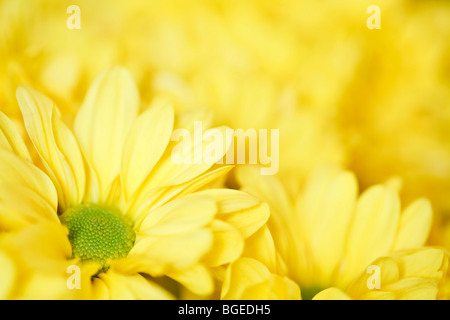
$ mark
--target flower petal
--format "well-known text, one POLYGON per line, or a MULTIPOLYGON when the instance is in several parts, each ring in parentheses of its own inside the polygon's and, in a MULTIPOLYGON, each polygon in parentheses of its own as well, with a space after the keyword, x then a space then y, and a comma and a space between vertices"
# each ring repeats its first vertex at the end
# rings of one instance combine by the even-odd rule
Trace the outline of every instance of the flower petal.
POLYGON ((271 275, 270 271, 260 262, 256 260, 248 258, 240 258, 228 267, 222 288, 221 299, 228 300, 240 299, 245 289, 251 286, 265 281, 269 279, 271 275))
POLYGON ((316 277, 316 285, 321 286, 325 286, 330 283, 336 269, 340 262, 348 234, 348 230, 354 209, 358 188, 355 176, 352 173, 343 171, 331 171, 324 167, 314 172, 307 184, 301 198, 298 202, 298 224, 295 228, 304 235, 304 238, 310 249, 311 258, 315 267, 316 277))
POLYGON ((0 112, 0 148, 4 148, 11 151, 22 158, 26 160, 31 160, 31 157, 23 139, 22 138, 13 121, 9 119, 6 115, 0 112))
POLYGON ((139 93, 133 78, 129 72, 121 68, 114 68, 101 74, 92 84, 75 119, 74 130, 84 155, 95 171, 98 182, 98 202, 106 202, 112 183, 119 174, 122 160, 124 142, 130 128, 138 115, 140 103, 139 93))
POLYGON ((84 195, 85 181, 84 165, 78 145, 72 133, 63 122, 60 117, 57 109, 53 102, 44 95, 29 87, 19 87, 17 90, 17 97, 24 119, 26 129, 31 140, 44 164, 47 173, 55 185, 58 193, 58 200, 62 210, 71 205, 80 203, 84 195))
POLYGON ((125 142, 121 173, 125 192, 127 197, 132 196, 145 179, 162 155, 168 144, 173 130, 174 114, 172 106, 168 104, 159 104, 149 109, 137 118, 129 133, 125 142))
POLYGON ((277 253, 273 239, 269 228, 265 225, 256 232, 253 235, 246 239, 245 248, 243 256, 255 259, 263 263, 272 273, 279 272, 278 260, 277 253))
POLYGON ((417 200, 407 207, 401 216, 399 230, 393 250, 399 250, 415 248, 422 246, 425 242, 430 232, 432 221, 432 210, 430 202, 425 199, 417 200))
POLYGON ((337 288, 333 287, 330 287, 320 292, 314 296, 313 300, 351 300, 351 298, 345 293, 341 290, 337 288))
POLYGON ((400 203, 398 195, 393 191, 380 185, 370 188, 363 193, 359 199, 349 232, 347 239, 346 250, 345 263, 348 267, 343 275, 339 279, 341 285, 355 277, 361 270, 377 257, 383 256, 389 254, 394 242, 398 228, 400 211, 400 203))
POLYGON ((251 286, 245 289, 243 293, 240 298, 244 300, 301 300, 301 295, 299 286, 293 281, 286 277, 282 277, 276 274, 271 274, 270 278, 265 281, 251 286))
POLYGON ((200 228, 211 222, 217 210, 217 206, 213 198, 202 196, 192 196, 184 198, 178 199, 170 202, 165 205, 154 210, 151 210, 140 226, 138 233, 139 235, 158 236, 165 236, 182 233, 200 228))
POLYGON ((16 267, 12 259, 4 252, 0 251, 0 284, 1 282, 0 291, 0 299, 5 301, 9 297, 13 290, 13 288, 16 278, 16 267))
POLYGON ((203 261, 207 266, 214 267, 229 263, 239 258, 243 251, 244 247, 244 241, 240 232, 231 225, 220 220, 214 220, 211 225, 213 233, 213 249, 204 257, 203 261))
POLYGON ((28 161, 22 159, 8 151, 4 150, 0 150, 0 163, 2 170, 0 170, 0 189, 2 190, 0 197, 2 200, 0 203, 0 218, 3 227, 7 230, 15 225, 17 227, 26 222, 36 221, 39 217, 43 217, 59 224, 57 213, 57 195, 53 184, 48 177, 40 170, 28 161))
POLYGON ((198 139, 195 139, 193 134, 187 129, 185 129, 189 134, 188 140, 192 137, 193 141, 188 141, 190 145, 188 154, 183 154, 181 146, 186 142, 183 139, 181 143, 174 141, 170 142, 167 149, 146 180, 146 184, 144 192, 155 188, 176 185, 186 182, 200 175, 212 167, 214 163, 221 159, 228 149, 231 143, 226 141, 226 133, 227 127, 219 127, 209 130, 216 130, 218 137, 217 139, 203 140, 207 135, 207 132, 201 133, 202 136, 198 139), (218 153, 211 158, 207 151, 217 147, 218 153), (194 162, 197 156, 200 160, 199 163, 194 162), (182 159, 175 161, 175 158, 182 159))
POLYGON ((267 204, 262 202, 258 199, 244 192, 230 189, 210 189, 195 193, 198 195, 210 196, 216 200, 218 204, 218 213, 217 218, 231 224, 240 231, 244 238, 251 236, 254 233, 266 223, 270 214, 269 209, 267 204))
POLYGON ((161 237, 141 236, 137 240, 134 246, 127 257, 137 263, 141 272, 145 272, 155 276, 163 274, 168 270, 180 270, 189 268, 198 263, 203 256, 210 250, 213 242, 212 232, 208 229, 199 229, 194 231, 177 235, 161 237))
POLYGON ((166 273, 169 277, 179 282, 189 290, 194 293, 202 296, 206 296, 211 294, 214 289, 214 281, 211 274, 207 268, 201 264, 197 264, 187 269, 173 271, 166 273))
POLYGON ((156 284, 146 279, 140 275, 123 275, 112 270, 107 271, 109 272, 99 274, 99 276, 105 283, 109 290, 109 298, 112 300, 162 300, 173 299, 173 296, 168 292, 156 284))

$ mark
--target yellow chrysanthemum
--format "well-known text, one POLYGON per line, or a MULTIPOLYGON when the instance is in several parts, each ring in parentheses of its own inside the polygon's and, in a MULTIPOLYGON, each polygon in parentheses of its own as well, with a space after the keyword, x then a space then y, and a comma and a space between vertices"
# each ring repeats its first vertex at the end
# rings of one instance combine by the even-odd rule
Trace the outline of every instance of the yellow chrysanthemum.
MULTIPOLYGON (((285 265, 286 275, 298 283, 301 289, 303 298, 310 298, 325 288, 336 287, 344 290, 377 258, 387 256, 397 251, 421 247, 427 239, 431 226, 432 212, 430 203, 424 199, 417 200, 401 211, 399 196, 394 186, 382 185, 372 186, 358 196, 358 188, 355 176, 349 172, 327 167, 320 168, 311 175, 296 198, 291 198, 285 188, 275 176, 260 176, 256 168, 240 167, 238 171, 238 179, 242 189, 268 202, 271 208, 271 217, 268 223, 270 231, 266 238, 273 237, 273 241, 285 265)), ((408 268, 419 268, 413 259, 407 260, 408 268)), ((441 257, 441 266, 446 258, 442 251, 432 251, 441 257)), ((444 271, 440 279, 444 277, 444 271)))
POLYGON ((313 298, 317 300, 344 300, 348 299, 369 300, 427 300, 439 298, 448 298, 440 294, 439 289, 443 283, 448 267, 448 258, 443 250, 432 248, 424 248, 398 252, 388 257, 379 258, 371 264, 371 272, 363 272, 349 287, 345 292, 337 288, 329 288, 319 293, 313 298), (379 268, 379 288, 370 288, 376 285, 376 279, 371 279, 374 267, 379 268))
MULTIPOLYGON (((59 111, 49 98, 28 86, 17 89, 17 97, 29 137, 38 153, 43 173, 32 164, 23 143, 7 118, 2 116, 1 128, 3 149, 0 162, 2 195, 0 228, 13 234, 33 223, 43 227, 61 250, 54 260, 81 266, 82 289, 76 297, 87 298, 167 298, 173 296, 154 282, 155 278, 172 278, 194 293, 204 296, 212 294, 214 289, 213 272, 218 273, 227 264, 239 258, 243 250, 244 240, 258 230, 268 219, 268 208, 257 199, 239 191, 218 189, 193 192, 228 171, 229 167, 212 168, 212 164, 177 164, 172 161, 175 143, 170 141, 172 131, 176 128, 192 129, 193 120, 204 114, 192 113, 175 117, 171 106, 156 100, 145 112, 140 113, 139 94, 132 77, 125 69, 115 68, 100 75, 91 86, 74 122, 74 134, 61 119, 59 111), (57 234, 51 228, 61 229, 57 234)), ((222 142, 223 150, 215 155, 217 161, 226 153, 227 145, 222 142)), ((45 261, 48 249, 44 244, 41 249, 45 261)), ((203 149, 219 141, 204 142, 203 149)), ((58 293, 65 282, 54 288, 58 293)), ((40 260, 38 249, 33 255, 40 260)), ((18 247, 19 252, 29 252, 18 247)))

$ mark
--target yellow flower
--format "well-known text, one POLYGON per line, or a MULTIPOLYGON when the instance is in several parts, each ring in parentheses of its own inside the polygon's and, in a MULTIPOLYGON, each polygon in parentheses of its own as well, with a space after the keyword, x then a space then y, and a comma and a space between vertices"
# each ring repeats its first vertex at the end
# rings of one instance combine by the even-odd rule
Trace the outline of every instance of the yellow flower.
MULTIPOLYGON (((242 190, 255 195, 269 203, 271 210, 271 215, 268 225, 276 247, 286 267, 286 275, 297 282, 300 286, 303 298, 311 298, 323 289, 334 287, 344 290, 377 258, 387 256, 394 252, 421 247, 427 239, 431 226, 432 212, 430 203, 425 199, 418 199, 402 210, 398 194, 393 185, 378 185, 370 187, 358 196, 358 188, 355 176, 350 172, 328 167, 322 167, 312 173, 296 197, 291 198, 284 185, 274 176, 259 176, 257 168, 239 167, 237 176, 242 190)), ((415 269, 417 260, 407 260, 408 266, 415 269)), ((442 251, 436 254, 443 255, 442 251)))
MULTIPOLYGON (((244 240, 264 225, 269 215, 267 206, 255 198, 239 191, 218 189, 194 192, 228 171, 231 167, 215 167, 207 163, 195 164, 176 164, 171 160, 176 143, 169 140, 175 128, 192 129, 193 119, 202 120, 203 113, 190 113, 175 117, 172 106, 157 99, 141 114, 139 94, 132 77, 125 69, 115 68, 100 75, 90 87, 74 121, 74 134, 61 119, 59 110, 49 98, 28 86, 17 89, 17 97, 29 137, 37 151, 44 174, 32 164, 17 134, 6 118, 0 123, 3 136, 15 139, 3 139, 3 143, 9 150, 2 150, 0 179, 2 190, 1 230, 19 232, 31 224, 37 224, 45 230, 46 245, 53 243, 64 249, 54 260, 65 265, 78 265, 81 269, 81 286, 76 298, 171 298, 171 294, 155 283, 156 279, 172 278, 194 293, 204 296, 212 294, 214 289, 213 273, 240 257, 244 247, 244 240), (51 228, 61 229, 57 234, 51 228)), ((39 251, 47 259, 48 248, 42 244, 35 252, 36 259, 40 259, 39 251)), ((214 156, 219 160, 226 152, 228 146, 222 142, 223 150, 214 156)), ((67 285, 65 281, 54 285, 56 292, 67 285)), ((204 140, 203 150, 219 141, 208 142, 204 140)), ((18 247, 22 254, 29 252, 18 247)), ((203 128, 209 125, 205 119, 203 128)))
POLYGON ((423 248, 397 252, 391 256, 380 258, 373 262, 371 271, 378 267, 379 280, 370 278, 374 276, 369 272, 363 272, 349 287, 345 292, 337 288, 329 288, 319 293, 313 298, 317 300, 327 299, 338 300, 350 299, 367 300, 376 300, 380 299, 393 300, 432 300, 438 298, 445 298, 439 295, 439 287, 443 284, 443 280, 448 269, 448 259, 444 251, 436 248, 423 248), (379 281, 379 287, 372 288, 368 286, 376 286, 376 281, 379 281))

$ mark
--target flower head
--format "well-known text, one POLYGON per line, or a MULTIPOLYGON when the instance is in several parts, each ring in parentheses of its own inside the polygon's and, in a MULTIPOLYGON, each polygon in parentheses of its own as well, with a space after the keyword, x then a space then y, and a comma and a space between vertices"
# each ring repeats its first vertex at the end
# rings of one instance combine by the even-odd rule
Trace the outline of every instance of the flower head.
MULTIPOLYGON (((17 96, 29 137, 39 156, 39 164, 45 174, 32 163, 15 131, 5 116, 1 127, 5 137, 15 137, 3 143, 9 150, 3 150, 1 182, 5 190, 1 213, 1 229, 18 232, 31 225, 38 225, 49 233, 63 250, 58 256, 51 256, 62 265, 78 265, 81 269, 83 287, 78 297, 125 298, 169 298, 174 296, 153 280, 171 278, 195 293, 204 296, 212 294, 214 289, 213 272, 238 258, 243 250, 244 240, 264 224, 268 217, 268 208, 257 199, 241 192, 217 189, 207 192, 194 192, 230 169, 226 167, 211 168, 212 164, 173 163, 171 157, 175 144, 169 140, 175 127, 185 126, 200 115, 191 113, 183 117, 176 117, 170 104, 157 101, 141 114, 139 96, 132 77, 125 69, 115 68, 100 75, 90 88, 74 122, 74 133, 62 120, 58 109, 50 99, 30 87, 19 87, 17 96), (252 227, 243 233, 242 218, 252 227), (234 212, 248 213, 237 216, 234 212)), ((48 260, 46 245, 53 245, 48 241, 37 249, 37 259, 48 260)), ((227 146, 222 144, 223 150, 216 155, 218 161, 225 153, 227 146)), ((218 141, 203 142, 205 147, 218 141)), ((61 281, 55 290, 65 286, 61 281)))
MULTIPOLYGON (((354 280, 377 258, 388 256, 402 250, 419 248, 424 245, 431 228, 432 211, 430 203, 424 199, 417 200, 402 210, 398 194, 393 185, 381 185, 373 186, 358 195, 356 178, 352 173, 334 168, 322 167, 313 172, 295 199, 291 198, 282 183, 275 177, 260 177, 253 168, 243 168, 238 169, 238 176, 242 189, 268 202, 271 208, 271 215, 268 225, 276 247, 285 265, 285 274, 298 283, 302 291, 302 298, 311 298, 322 290, 333 286, 346 291, 354 280)), ((439 257, 436 268, 445 270, 447 258, 442 250, 426 251, 439 257)), ((421 268, 417 263, 426 257, 418 254, 411 256, 423 258, 401 260, 409 268, 421 268)), ((445 272, 440 272, 436 278, 435 290, 445 277, 445 272)))

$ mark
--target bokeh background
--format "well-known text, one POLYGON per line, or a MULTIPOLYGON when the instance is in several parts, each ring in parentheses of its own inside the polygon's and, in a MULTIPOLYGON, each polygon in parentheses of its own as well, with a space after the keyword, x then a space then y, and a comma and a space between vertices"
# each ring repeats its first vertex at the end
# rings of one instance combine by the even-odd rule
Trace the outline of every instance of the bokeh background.
POLYGON ((371 185, 388 181, 400 189, 403 203, 407 204, 419 197, 427 197, 432 201, 435 217, 429 244, 446 246, 450 250, 450 0, 396 0, 382 1, 350 0, 341 1, 265 0, 219 0, 111 1, 1 0, 0 5, 0 110, 15 118, 18 126, 23 126, 14 93, 19 84, 29 84, 49 95, 64 112, 66 123, 71 125, 73 116, 93 78, 108 67, 118 64, 127 67, 138 82, 144 104, 161 95, 172 100, 177 109, 205 108, 213 110, 215 125, 228 125, 234 128, 280 128, 280 177, 296 192, 307 174, 315 167, 324 163, 332 163, 355 171, 362 190, 371 185), (367 7, 374 4, 381 8, 381 30, 371 30, 366 27, 367 7), (67 6, 79 5, 81 17, 81 29, 67 29, 67 6))

